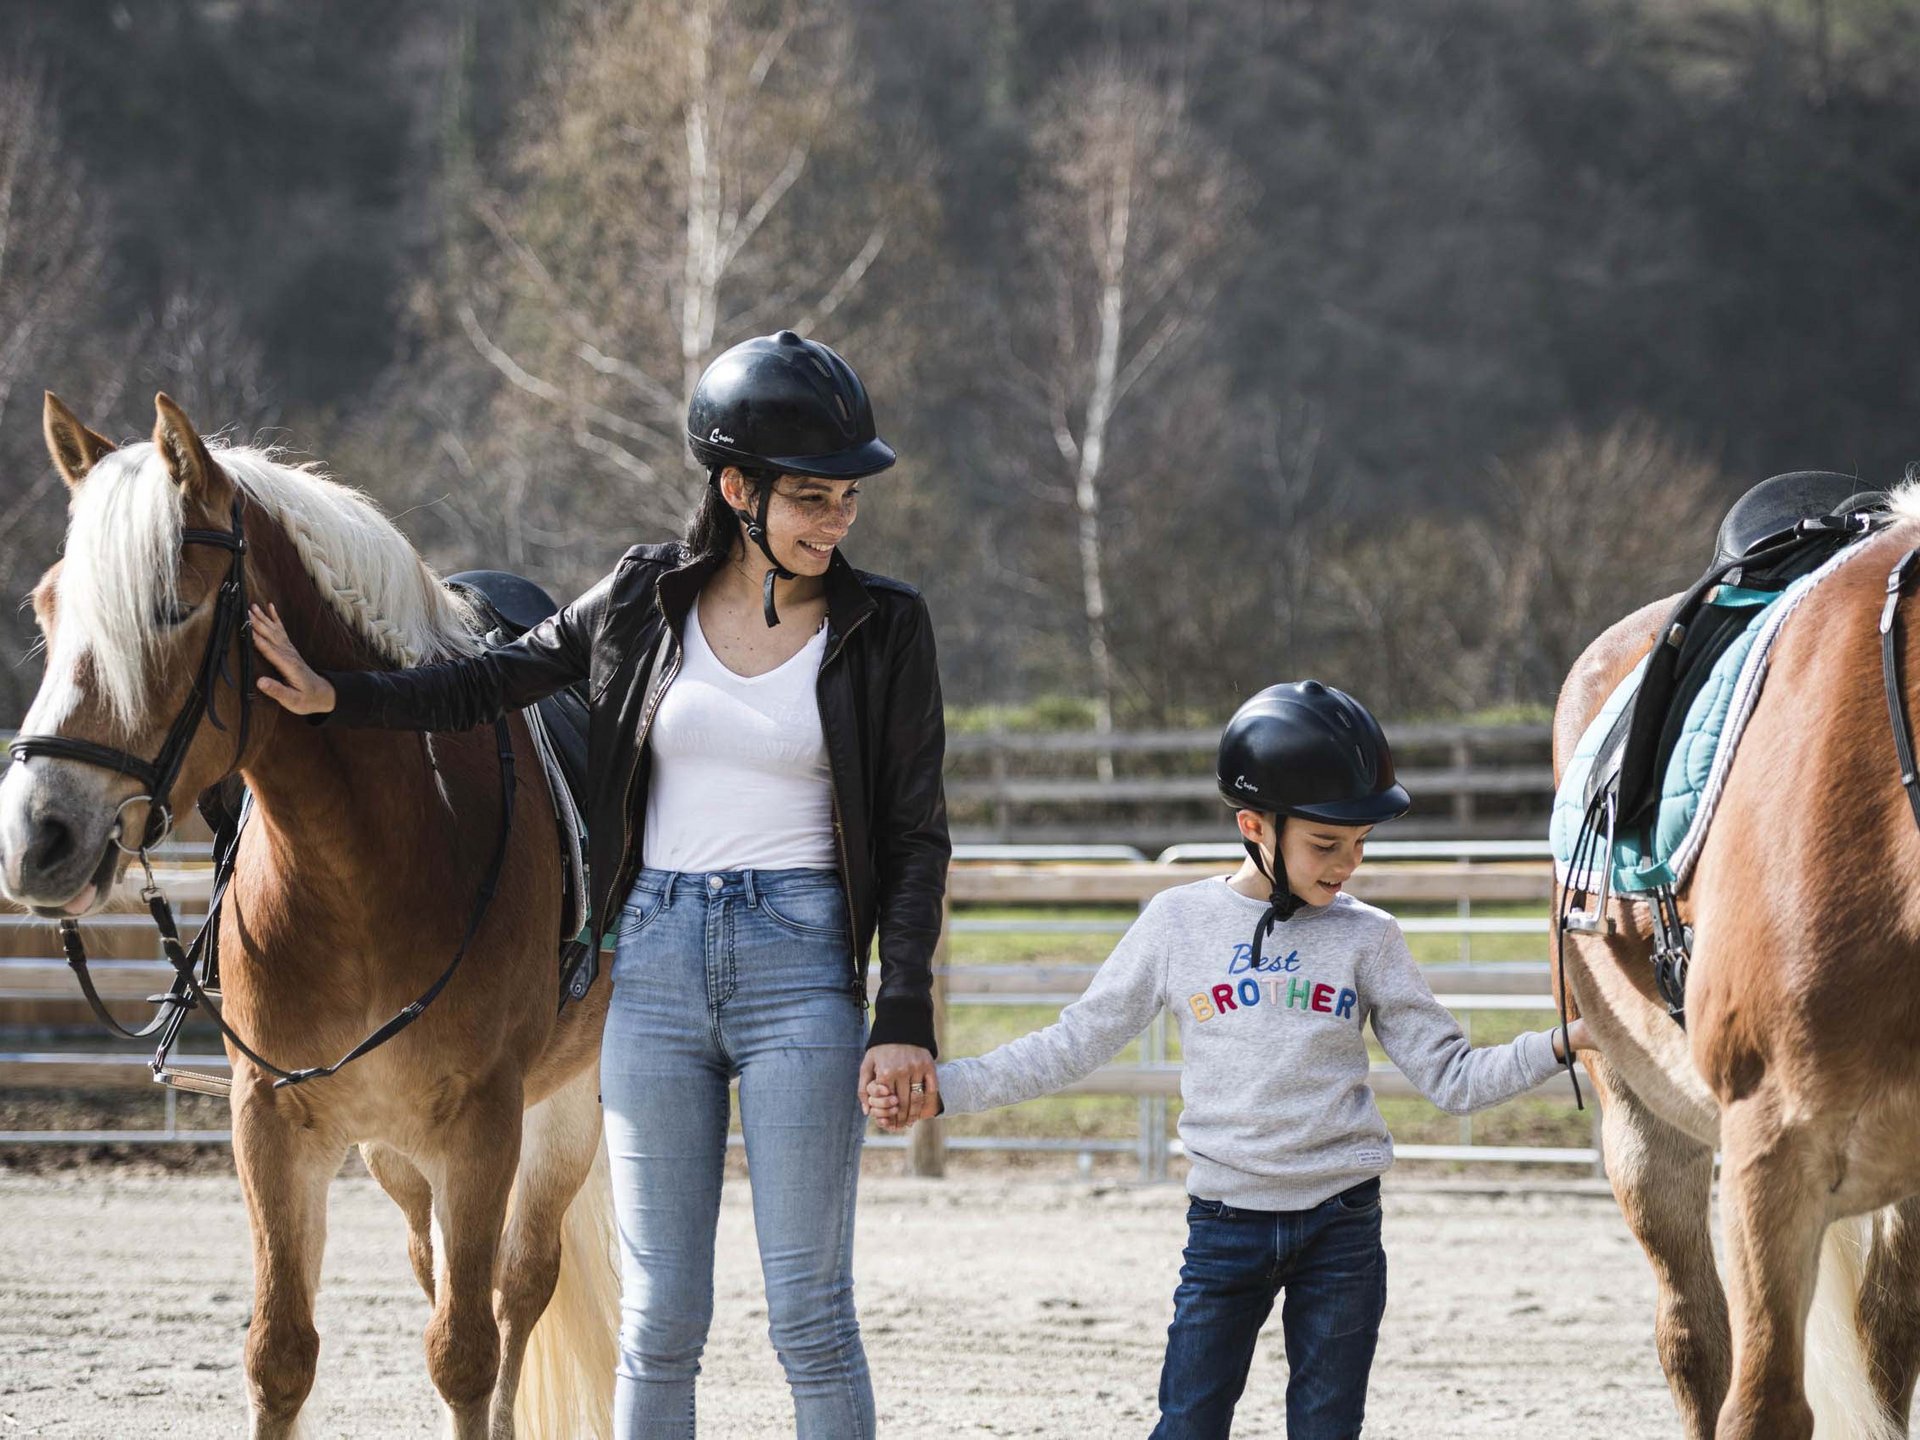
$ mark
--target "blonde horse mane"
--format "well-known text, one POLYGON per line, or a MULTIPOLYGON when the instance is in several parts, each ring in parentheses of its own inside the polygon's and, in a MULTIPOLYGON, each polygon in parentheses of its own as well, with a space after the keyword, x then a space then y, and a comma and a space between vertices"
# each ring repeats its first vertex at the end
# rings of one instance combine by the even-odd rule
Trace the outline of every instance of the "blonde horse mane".
MULTIPOLYGON (((100 692, 118 723, 133 728, 145 709, 148 662, 165 637, 178 600, 176 585, 183 510, 181 493, 152 442, 138 442, 105 455, 74 493, 60 585, 57 649, 71 658, 84 646, 100 692)), ((324 602, 376 656, 401 667, 477 652, 465 604, 445 588, 403 535, 368 496, 325 475, 318 466, 289 464, 275 450, 224 444, 218 438, 207 441, 212 458, 233 484, 282 528, 324 602)))

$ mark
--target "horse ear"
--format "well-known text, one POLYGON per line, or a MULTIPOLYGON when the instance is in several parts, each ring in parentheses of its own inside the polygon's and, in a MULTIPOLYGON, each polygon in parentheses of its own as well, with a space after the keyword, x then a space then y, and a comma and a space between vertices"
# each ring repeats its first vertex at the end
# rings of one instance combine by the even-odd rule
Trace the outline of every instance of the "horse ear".
POLYGON ((152 439, 174 481, 188 494, 205 495, 215 472, 212 460, 199 436, 185 414, 163 391, 156 395, 156 424, 152 439))
POLYGON ((100 459, 117 448, 113 443, 84 425, 53 392, 47 391, 44 398, 43 427, 51 458, 70 488, 77 488, 100 459))

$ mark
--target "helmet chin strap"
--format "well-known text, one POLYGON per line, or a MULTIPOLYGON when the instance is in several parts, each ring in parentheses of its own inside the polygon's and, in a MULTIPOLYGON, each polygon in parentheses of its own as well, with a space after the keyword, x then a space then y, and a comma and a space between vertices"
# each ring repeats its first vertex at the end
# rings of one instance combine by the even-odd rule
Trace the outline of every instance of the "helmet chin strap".
POLYGON ((763 614, 767 625, 770 629, 781 623, 775 604, 775 580, 792 580, 798 577, 782 565, 772 551, 767 536, 767 520, 774 485, 770 480, 762 491, 757 515, 743 509, 733 511, 745 527, 747 535, 761 550, 772 567, 765 575, 763 590, 763 614))
MULTIPOLYGON (((1252 941, 1252 955, 1251 968, 1257 970, 1262 960, 1264 940, 1276 924, 1288 921, 1307 902, 1293 893, 1283 878, 1277 878, 1273 870, 1284 868, 1277 865, 1270 869, 1263 849, 1252 840, 1243 838, 1243 845, 1255 866, 1271 887, 1268 907, 1257 922, 1252 941)), ((1278 836, 1276 832, 1276 853, 1278 836)))

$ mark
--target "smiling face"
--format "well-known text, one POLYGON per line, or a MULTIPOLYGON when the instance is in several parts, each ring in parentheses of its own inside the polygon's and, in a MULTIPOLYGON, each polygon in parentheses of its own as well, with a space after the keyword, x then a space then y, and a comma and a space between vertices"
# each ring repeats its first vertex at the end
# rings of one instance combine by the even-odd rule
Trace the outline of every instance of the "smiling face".
MULTIPOLYGON (((1287 816, 1280 825, 1278 851, 1290 891, 1312 906, 1330 903, 1362 862, 1365 842, 1372 833, 1373 826, 1343 826, 1317 820, 1287 816)), ((1273 817, 1242 810, 1238 815, 1243 836, 1259 845, 1263 852, 1271 856, 1274 832, 1273 817)))
MULTIPOLYGON (((775 479, 767 519, 768 543, 780 565, 797 576, 825 575, 834 549, 843 542, 857 517, 861 482, 785 474, 775 479)), ((745 482, 739 471, 730 467, 723 473, 721 487, 728 504, 736 510, 757 514, 759 494, 745 482)), ((744 543, 749 564, 760 558, 758 548, 743 538, 744 543)))

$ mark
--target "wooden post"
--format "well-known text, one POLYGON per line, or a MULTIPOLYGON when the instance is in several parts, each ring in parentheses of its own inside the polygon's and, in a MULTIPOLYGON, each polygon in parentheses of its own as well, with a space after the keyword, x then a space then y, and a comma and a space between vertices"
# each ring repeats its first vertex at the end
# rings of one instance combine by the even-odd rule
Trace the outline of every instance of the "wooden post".
MULTIPOLYGON (((908 1173, 920 1177, 941 1178, 945 1172, 944 1120, 936 1118, 917 1123, 910 1133, 908 1152, 908 1173)), ((946 1049, 946 986, 945 971, 950 961, 950 903, 943 898, 941 931, 934 954, 932 987, 933 1019, 936 1042, 943 1056, 946 1049)))
POLYGON ((1472 747, 1467 733, 1463 731, 1456 740, 1452 748, 1453 767, 1460 776, 1461 788, 1456 790, 1453 797, 1453 821, 1460 839, 1470 838, 1473 833, 1475 816, 1473 792, 1465 787, 1465 779, 1472 766, 1472 747))
POLYGON ((1012 809, 1007 793, 1009 775, 1006 737, 996 722, 990 730, 989 771, 993 789, 993 832, 999 843, 1009 843, 1012 838, 1012 809))

